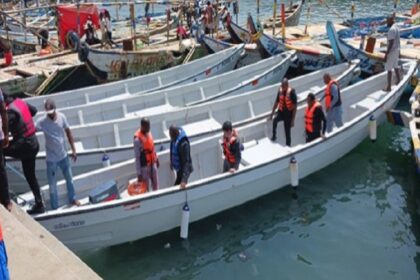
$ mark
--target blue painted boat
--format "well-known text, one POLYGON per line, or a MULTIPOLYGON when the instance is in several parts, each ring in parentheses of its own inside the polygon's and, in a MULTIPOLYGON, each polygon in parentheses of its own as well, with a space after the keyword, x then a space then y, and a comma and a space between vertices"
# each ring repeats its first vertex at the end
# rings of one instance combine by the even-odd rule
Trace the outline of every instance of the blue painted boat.
POLYGON ((384 57, 377 55, 368 53, 363 50, 358 49, 352 46, 339 37, 332 22, 327 20, 326 28, 328 37, 331 43, 332 48, 334 52, 335 57, 350 61, 354 59, 359 59, 361 62, 360 67, 362 71, 367 74, 372 74, 380 72, 384 70, 384 57))

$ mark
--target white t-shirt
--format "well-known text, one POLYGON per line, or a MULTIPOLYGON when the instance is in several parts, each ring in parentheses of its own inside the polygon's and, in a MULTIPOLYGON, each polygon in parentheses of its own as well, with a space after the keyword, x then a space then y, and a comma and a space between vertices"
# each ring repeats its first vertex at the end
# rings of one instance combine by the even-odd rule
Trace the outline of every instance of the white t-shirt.
POLYGON ((391 28, 389 29, 387 37, 388 43, 388 45, 391 40, 394 42, 391 50, 390 51, 389 55, 395 55, 399 54, 400 50, 400 33, 398 28, 396 24, 393 24, 391 28))

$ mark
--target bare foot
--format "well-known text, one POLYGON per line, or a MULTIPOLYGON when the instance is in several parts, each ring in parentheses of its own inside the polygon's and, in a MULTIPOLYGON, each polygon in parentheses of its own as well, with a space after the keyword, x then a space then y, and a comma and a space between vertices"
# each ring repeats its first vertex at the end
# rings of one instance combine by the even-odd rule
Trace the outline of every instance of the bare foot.
POLYGON ((10 202, 9 202, 6 208, 9 212, 11 212, 13 204, 10 202))
POLYGON ((81 204, 79 200, 74 200, 73 202, 73 206, 74 205, 78 207, 82 205, 81 204))
POLYGON ((389 92, 391 91, 391 88, 390 87, 386 87, 388 88, 384 89, 384 91, 389 92))

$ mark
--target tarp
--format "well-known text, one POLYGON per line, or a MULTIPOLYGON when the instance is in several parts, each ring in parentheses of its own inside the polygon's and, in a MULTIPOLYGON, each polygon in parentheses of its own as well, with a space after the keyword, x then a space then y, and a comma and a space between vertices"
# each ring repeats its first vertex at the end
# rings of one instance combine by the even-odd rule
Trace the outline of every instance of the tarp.
POLYGON ((84 26, 89 16, 91 16, 93 24, 96 29, 99 29, 99 12, 97 6, 93 4, 80 4, 79 9, 77 9, 77 5, 71 4, 57 6, 58 18, 58 22, 59 38, 62 46, 67 47, 66 36, 69 31, 73 31, 77 33, 78 29, 77 16, 79 12, 80 24, 80 32, 78 35, 80 39, 84 34, 84 26))

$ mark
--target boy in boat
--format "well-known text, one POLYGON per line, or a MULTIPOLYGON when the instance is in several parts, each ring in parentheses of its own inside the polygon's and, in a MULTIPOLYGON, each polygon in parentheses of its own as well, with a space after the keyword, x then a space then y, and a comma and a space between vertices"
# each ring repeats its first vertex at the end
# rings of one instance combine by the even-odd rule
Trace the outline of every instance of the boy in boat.
POLYGON ((343 125, 342 118, 342 105, 340 89, 338 83, 332 79, 329 73, 326 73, 323 78, 326 85, 325 96, 324 94, 325 102, 327 126, 326 130, 329 134, 331 131, 335 122, 336 127, 340 127, 343 125))
POLYGON ((320 137, 324 137, 326 129, 326 119, 322 109, 322 105, 317 101, 314 94, 310 93, 307 98, 307 107, 305 111, 305 125, 306 139, 306 143, 313 141, 320 137))
POLYGON ((391 91, 392 75, 392 70, 394 70, 396 75, 397 81, 397 85, 400 81, 400 74, 398 66, 398 62, 400 54, 400 33, 398 27, 394 22, 394 18, 395 17, 391 16, 387 18, 387 26, 390 27, 387 37, 387 50, 385 56, 385 60, 386 62, 385 67, 388 73, 388 82, 387 86, 386 91, 391 91))
POLYGON ((241 146, 239 138, 237 131, 233 129, 231 121, 225 121, 222 126, 223 134, 222 144, 224 156, 225 156, 223 167, 223 172, 228 172, 233 173, 239 169, 239 165, 241 161, 241 146))
POLYGON ((43 132, 45 137, 46 162, 47 168, 47 178, 49 186, 50 198, 50 203, 53 210, 58 208, 57 179, 57 170, 60 168, 66 182, 68 201, 70 205, 80 206, 80 202, 76 198, 73 181, 70 161, 65 144, 65 138, 64 134, 66 134, 72 152, 71 157, 74 162, 77 160, 77 155, 73 137, 66 118, 64 114, 57 112, 55 102, 51 99, 47 99, 44 104, 46 115, 40 118, 36 123, 36 129, 43 132))
POLYGON ((185 188, 188 182, 189 177, 193 170, 192 162, 190 152, 190 143, 188 138, 184 130, 180 127, 176 127, 175 125, 170 125, 169 131, 171 139, 170 150, 170 154, 171 170, 174 170, 176 173, 176 179, 174 185, 180 185, 181 188, 185 188))
POLYGON ((37 112, 37 109, 29 104, 25 101, 19 98, 16 99, 9 95, 5 95, 4 99, 5 99, 8 117, 8 124, 9 130, 13 138, 8 147, 4 151, 4 155, 20 160, 22 165, 24 176, 35 198, 35 205, 27 212, 30 214, 43 213, 45 210, 40 191, 40 187, 36 177, 36 156, 39 150, 39 144, 36 135, 35 125, 33 119, 37 112))
POLYGON ((159 160, 156 153, 153 137, 150 131, 150 122, 148 118, 141 118, 141 125, 140 129, 135 132, 133 141, 134 147, 138 183, 145 182, 148 190, 149 182, 150 180, 152 183, 152 189, 155 191, 159 189, 159 184, 157 170, 159 167, 159 160))
POLYGON ((7 209, 11 212, 12 204, 10 198, 8 181, 7 174, 5 168, 4 150, 9 145, 8 130, 8 122, 7 113, 3 96, 0 92, 0 116, 1 114, 0 124, 1 128, 0 133, 0 143, 1 141, 0 150, 0 203, 7 209))
POLYGON ((297 103, 297 97, 294 89, 288 85, 288 78, 284 78, 280 87, 274 104, 272 110, 269 120, 273 120, 272 137, 271 139, 273 142, 277 140, 277 136, 276 134, 278 122, 283 121, 286 140, 286 145, 290 147, 291 145, 291 129, 294 125, 297 103), (273 119, 274 114, 277 108, 277 116, 273 119))

